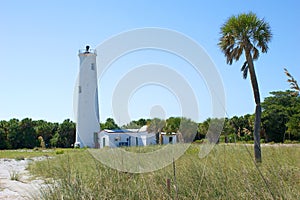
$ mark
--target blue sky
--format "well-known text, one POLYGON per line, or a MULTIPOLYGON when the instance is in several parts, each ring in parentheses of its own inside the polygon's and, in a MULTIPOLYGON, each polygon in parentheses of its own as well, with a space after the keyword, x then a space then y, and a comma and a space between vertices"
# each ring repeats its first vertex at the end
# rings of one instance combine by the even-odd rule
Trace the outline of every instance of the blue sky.
MULTIPOLYGON (((19 1, 1 1, 0 14, 1 25, 0 50, 1 61, 0 68, 0 120, 8 120, 12 118, 17 118, 21 119, 27 117, 51 121, 60 122, 67 118, 74 120, 73 109, 73 94, 75 82, 79 69, 78 50, 88 44, 95 47, 110 37, 119 33, 133 29, 147 27, 155 27, 171 29, 186 35, 194 40, 204 48, 214 62, 222 78, 226 95, 226 110, 229 116, 242 115, 254 112, 254 103, 252 91, 249 79, 243 80, 240 70, 241 62, 235 63, 231 66, 227 65, 224 57, 217 45, 220 27, 230 15, 252 11, 269 23, 272 29, 273 35, 268 54, 261 54, 259 61, 255 63, 262 99, 269 95, 269 91, 289 89, 283 70, 284 66, 300 81, 300 58, 299 54, 300 38, 300 29, 298 21, 300 17, 300 3, 296 0, 277 1, 241 0, 183 1, 170 0, 162 1, 56 1, 19 1)), ((184 65, 180 60, 161 53, 145 51, 142 56, 137 53, 136 57, 122 59, 100 82, 100 116, 101 122, 112 115, 111 105, 111 86, 121 79, 122 73, 121 64, 126 70, 129 65, 156 62, 170 63, 175 66, 184 65), (133 62, 137 57, 139 61, 133 62)), ((149 117, 149 109, 155 105, 165 106, 165 101, 158 101, 151 95, 156 89, 160 94, 161 99, 169 99, 171 95, 158 88, 146 88, 137 92, 132 97, 128 105, 133 120, 142 117, 149 117), (147 107, 142 103, 147 99, 147 107)), ((208 91, 201 91, 202 86, 197 85, 190 70, 184 70, 200 100, 208 91)), ((178 107, 170 102, 165 109, 166 115, 179 115, 178 107)), ((199 122, 210 116, 210 111, 205 109, 207 105, 199 100, 201 111, 199 122)), ((118 121, 118 116, 113 116, 118 121)))

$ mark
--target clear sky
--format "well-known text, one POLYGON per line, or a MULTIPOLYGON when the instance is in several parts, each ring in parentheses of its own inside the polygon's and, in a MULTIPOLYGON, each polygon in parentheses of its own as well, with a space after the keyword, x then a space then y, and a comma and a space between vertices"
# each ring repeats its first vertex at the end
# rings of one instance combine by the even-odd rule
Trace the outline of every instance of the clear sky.
MULTIPOLYGON (((75 82, 79 68, 78 50, 88 44, 94 48, 110 37, 119 33, 133 29, 147 27, 157 27, 171 29, 186 35, 194 40, 204 48, 214 62, 222 78, 226 95, 226 110, 229 116, 242 115, 254 112, 255 105, 249 78, 244 80, 240 71, 241 61, 229 66, 217 45, 219 37, 220 27, 229 16, 250 11, 269 22, 273 33, 273 38, 269 46, 269 52, 261 55, 255 65, 259 82, 262 100, 272 91, 289 89, 283 69, 285 66, 294 77, 300 81, 300 28, 299 24, 300 14, 300 3, 296 0, 277 1, 243 0, 179 1, 175 0, 103 1, 98 0, 92 1, 73 0, 67 1, 54 0, 50 1, 29 0, 23 1, 11 0, 1 1, 0 12, 1 29, 0 46, 0 56, 1 60, 0 69, 0 120, 8 120, 12 118, 17 118, 21 119, 27 117, 56 122, 61 122, 67 118, 74 120, 73 107, 73 95, 75 82)), ((99 82, 100 117, 102 121, 112 116, 111 107, 111 85, 115 85, 121 78, 122 69, 137 63, 131 61, 138 57, 138 64, 157 62, 169 63, 170 55, 149 51, 145 51, 141 56, 137 53, 134 57, 121 59, 119 64, 99 82)), ((162 99, 169 99, 170 93, 159 90, 163 88, 145 88, 135 93, 128 104, 132 119, 137 119, 141 117, 148 118, 151 106, 159 105, 164 108, 165 101, 160 102, 152 96, 158 96, 162 99), (143 106, 141 102, 148 102, 148 106, 143 106), (156 95, 150 95, 156 90, 156 95)), ((199 100, 199 104, 203 111, 200 115, 200 121, 210 116, 210 111, 205 111, 205 104, 199 100)), ((177 107, 170 103, 165 115, 179 115, 177 107)), ((201 98, 202 92, 192 80, 191 85, 197 93, 197 98, 201 98)), ((172 65, 181 65, 185 65, 177 58, 172 58, 172 65)), ((186 69, 187 73, 193 73, 186 69)), ((188 78, 193 74, 187 74, 188 78)))

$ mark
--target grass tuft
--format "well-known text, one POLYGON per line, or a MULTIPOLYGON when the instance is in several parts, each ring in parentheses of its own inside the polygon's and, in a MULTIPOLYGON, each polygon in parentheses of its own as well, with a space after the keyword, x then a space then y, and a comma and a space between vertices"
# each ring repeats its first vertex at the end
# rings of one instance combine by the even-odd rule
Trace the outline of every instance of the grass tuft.
POLYGON ((21 176, 20 176, 19 172, 13 170, 13 171, 10 172, 10 180, 19 181, 20 181, 21 176))
POLYGON ((64 154, 64 150, 60 149, 58 150, 57 151, 56 149, 55 154, 60 155, 60 154, 64 154))

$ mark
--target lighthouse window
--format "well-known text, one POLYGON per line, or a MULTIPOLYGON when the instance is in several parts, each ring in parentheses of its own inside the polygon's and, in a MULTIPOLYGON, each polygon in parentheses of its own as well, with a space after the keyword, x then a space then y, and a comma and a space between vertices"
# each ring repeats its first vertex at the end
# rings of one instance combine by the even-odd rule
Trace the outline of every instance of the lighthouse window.
POLYGON ((82 91, 81 86, 79 86, 78 90, 79 88, 79 93, 83 92, 82 91))
POLYGON ((95 66, 94 63, 91 63, 91 70, 95 70, 95 66))

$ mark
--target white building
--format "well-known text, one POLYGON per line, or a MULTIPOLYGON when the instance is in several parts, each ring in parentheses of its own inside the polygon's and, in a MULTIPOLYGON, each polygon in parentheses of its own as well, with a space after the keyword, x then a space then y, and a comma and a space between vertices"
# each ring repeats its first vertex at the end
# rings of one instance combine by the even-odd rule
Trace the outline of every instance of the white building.
POLYGON ((170 134, 163 132, 161 132, 161 143, 164 144, 173 144, 177 143, 177 134, 175 133, 170 133, 170 134))
MULTIPOLYGON (((132 146, 144 146, 153 145, 157 144, 156 135, 155 133, 149 133, 145 131, 140 131, 132 130, 134 131, 124 130, 107 130, 105 129, 98 133, 98 139, 99 147, 102 148, 106 147, 110 147, 115 148, 113 147, 132 146)), ((171 134, 161 133, 160 135, 162 142, 162 144, 174 144, 177 142, 177 138, 175 133, 171 134)))
POLYGON ((101 149, 102 148, 107 146, 108 147, 112 147, 133 146, 143 146, 152 145, 156 144, 156 139, 155 134, 146 132, 131 132, 127 130, 102 130, 98 135, 98 141, 101 149))
POLYGON ((96 141, 97 134, 100 130, 99 110, 98 101, 97 71, 96 58, 97 55, 95 51, 90 49, 87 45, 85 50, 79 50, 80 65, 77 89, 78 95, 77 109, 76 118, 76 138, 75 147, 85 147, 98 148, 96 141))

